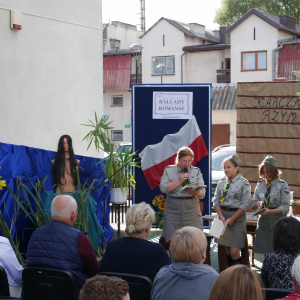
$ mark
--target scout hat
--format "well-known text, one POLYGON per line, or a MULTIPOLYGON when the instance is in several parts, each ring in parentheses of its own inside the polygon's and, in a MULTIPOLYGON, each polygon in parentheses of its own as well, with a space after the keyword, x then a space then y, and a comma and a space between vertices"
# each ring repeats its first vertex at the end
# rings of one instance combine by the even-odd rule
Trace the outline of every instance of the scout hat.
POLYGON ((232 156, 228 157, 228 159, 238 164, 239 166, 239 157, 236 155, 230 155, 232 156))
POLYGON ((267 155, 264 159, 262 163, 262 164, 269 165, 276 167, 276 159, 273 157, 269 155, 267 155))

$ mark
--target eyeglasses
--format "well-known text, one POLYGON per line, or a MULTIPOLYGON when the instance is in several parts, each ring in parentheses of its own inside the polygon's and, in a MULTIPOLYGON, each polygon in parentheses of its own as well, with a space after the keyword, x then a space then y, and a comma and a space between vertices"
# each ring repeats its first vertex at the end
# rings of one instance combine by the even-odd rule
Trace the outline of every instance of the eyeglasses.
POLYGON ((193 160, 181 160, 181 162, 186 164, 187 163, 192 163, 193 160))

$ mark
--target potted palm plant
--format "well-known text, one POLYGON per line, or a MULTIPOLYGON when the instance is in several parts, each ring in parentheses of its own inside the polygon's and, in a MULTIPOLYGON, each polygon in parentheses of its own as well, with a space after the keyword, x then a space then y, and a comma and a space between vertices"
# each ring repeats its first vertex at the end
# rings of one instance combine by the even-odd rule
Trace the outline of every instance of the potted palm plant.
POLYGON ((109 126, 113 122, 108 122, 109 116, 103 116, 99 120, 95 112, 95 122, 89 120, 89 124, 81 124, 87 126, 92 127, 92 130, 85 136, 83 140, 87 140, 89 142, 87 150, 93 142, 98 152, 100 149, 104 151, 106 157, 99 162, 99 166, 102 161, 105 161, 104 171, 105 177, 109 180, 111 188, 111 202, 115 204, 121 204, 127 202, 127 189, 128 181, 134 189, 136 183, 131 172, 131 167, 140 167, 139 162, 134 161, 136 152, 132 153, 130 149, 127 149, 125 153, 117 152, 114 142, 109 137, 108 130, 114 128, 109 126), (104 134, 106 130, 108 134, 104 134))

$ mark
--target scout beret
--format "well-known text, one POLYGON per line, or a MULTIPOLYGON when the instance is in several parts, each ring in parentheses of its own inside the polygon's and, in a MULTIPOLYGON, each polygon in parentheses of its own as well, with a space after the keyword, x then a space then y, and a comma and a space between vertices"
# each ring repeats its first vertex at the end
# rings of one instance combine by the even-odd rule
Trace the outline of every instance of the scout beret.
POLYGON ((228 159, 238 164, 239 166, 239 157, 236 155, 230 155, 232 156, 228 157, 228 159))
POLYGON ((262 163, 262 164, 269 165, 276 167, 276 159, 273 157, 269 155, 265 157, 262 163))

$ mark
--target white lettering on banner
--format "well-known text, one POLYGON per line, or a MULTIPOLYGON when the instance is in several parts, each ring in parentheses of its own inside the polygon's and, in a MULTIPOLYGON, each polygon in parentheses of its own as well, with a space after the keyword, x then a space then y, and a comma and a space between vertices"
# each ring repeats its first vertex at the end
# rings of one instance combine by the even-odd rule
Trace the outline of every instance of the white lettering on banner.
POLYGON ((193 92, 153 92, 153 119, 165 119, 169 118, 180 119, 191 119, 193 112, 192 113, 193 102, 193 92))

